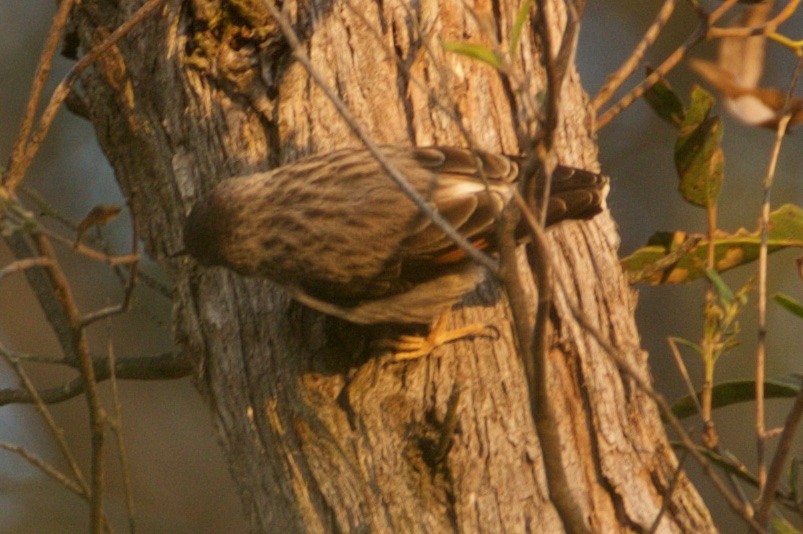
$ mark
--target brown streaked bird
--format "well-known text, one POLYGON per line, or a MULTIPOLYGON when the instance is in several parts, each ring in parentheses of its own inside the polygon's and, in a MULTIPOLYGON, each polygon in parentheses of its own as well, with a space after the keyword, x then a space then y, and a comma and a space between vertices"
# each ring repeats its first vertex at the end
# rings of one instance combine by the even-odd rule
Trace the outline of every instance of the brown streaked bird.
MULTIPOLYGON (((203 265, 222 265, 242 275, 265 277, 287 289, 299 302, 325 313, 358 324, 397 323, 429 324, 478 285, 485 270, 474 263, 401 191, 366 148, 350 148, 308 158, 266 172, 224 180, 194 206, 184 228, 185 250, 203 265)), ((498 214, 511 199, 523 158, 453 147, 430 147, 418 148, 390 146, 381 149, 409 182, 448 222, 478 248, 495 252, 495 224, 498 214)), ((553 176, 546 220, 548 226, 566 219, 588 218, 602 211, 608 179, 600 174, 559 166, 553 176)), ((465 332, 429 340, 435 345, 461 337, 465 332)))

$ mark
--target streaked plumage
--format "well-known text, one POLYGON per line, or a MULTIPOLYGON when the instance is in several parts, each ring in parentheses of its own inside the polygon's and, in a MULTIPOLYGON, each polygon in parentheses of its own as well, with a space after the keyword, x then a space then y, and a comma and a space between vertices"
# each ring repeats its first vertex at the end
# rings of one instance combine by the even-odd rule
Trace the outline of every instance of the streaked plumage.
MULTIPOLYGON (((484 275, 415 205, 384 172, 379 164, 366 149, 344 149, 299 161, 267 172, 226 180, 195 205, 186 223, 184 236, 186 251, 204 265, 223 265, 243 275, 263 276, 287 288, 299 301, 316 309, 356 323, 427 323, 474 288, 484 275)), ((520 158, 450 147, 383 147, 384 151, 417 191, 433 205, 445 219, 476 245, 493 251, 496 218, 515 188, 520 158), (474 155, 482 162, 482 173, 478 173, 474 155)), ((569 218, 588 218, 601 211, 607 179, 601 175, 559 166, 553 177, 547 225, 569 218)))

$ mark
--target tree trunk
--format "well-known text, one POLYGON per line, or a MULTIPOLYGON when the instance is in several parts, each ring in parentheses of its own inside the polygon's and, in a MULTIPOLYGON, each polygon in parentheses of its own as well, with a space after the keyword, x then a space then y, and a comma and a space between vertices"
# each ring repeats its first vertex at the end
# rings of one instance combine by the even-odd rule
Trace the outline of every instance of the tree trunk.
MULTIPOLYGON (((559 532, 566 523, 550 496, 520 359, 515 352, 506 300, 495 282, 487 282, 450 315, 450 325, 487 321, 500 331, 499 339, 460 340, 418 361, 386 365, 366 348, 373 330, 342 323, 298 305, 269 283, 167 257, 182 248, 182 224, 191 205, 221 179, 266 169, 311 153, 360 144, 292 51, 262 1, 170 0, 109 52, 83 80, 91 118, 124 194, 132 201, 139 232, 149 255, 162 261, 175 280, 175 341, 196 361, 198 387, 213 415, 253 531, 522 531, 559 532)), ((376 142, 392 144, 468 144, 454 120, 431 102, 428 90, 459 112, 463 125, 480 148, 508 153, 522 152, 514 127, 527 98, 538 98, 544 76, 539 44, 530 24, 525 24, 515 69, 531 86, 519 94, 494 69, 474 59, 444 51, 442 41, 491 42, 480 28, 491 29, 506 48, 519 2, 388 2, 314 0, 283 5, 313 64, 376 142)), ((713 531, 712 518, 683 474, 670 491, 677 465, 654 404, 628 380, 574 318, 565 301, 556 300, 549 355, 548 385, 556 410, 567 491, 591 531, 645 530, 660 516, 659 531, 713 531)), ((618 268, 616 228, 606 213, 588 222, 568 223, 549 233, 557 275, 592 323, 617 347, 639 346, 633 315, 636 300, 618 268)), ((562 164, 597 168, 590 112, 573 64, 561 91, 555 150, 562 164)), ((82 1, 73 14, 84 49, 91 47, 133 13, 141 1, 82 1)), ((561 0, 549 0, 550 20, 566 21, 561 0)), ((631 351, 632 363, 647 376, 646 354, 631 351)), ((533 303, 535 293, 529 274, 524 282, 533 303)))

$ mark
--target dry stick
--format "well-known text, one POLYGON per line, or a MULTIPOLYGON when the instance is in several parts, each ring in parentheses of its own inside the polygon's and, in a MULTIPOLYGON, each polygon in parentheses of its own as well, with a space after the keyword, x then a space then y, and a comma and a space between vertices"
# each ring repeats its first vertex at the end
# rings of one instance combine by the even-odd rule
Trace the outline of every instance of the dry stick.
POLYGON ((0 441, 0 449, 6 450, 17 454, 29 463, 54 480, 83 499, 86 499, 86 495, 80 486, 66 476, 53 466, 41 458, 19 445, 15 445, 4 441, 0 441))
MULTIPOLYGON (((53 58, 60 39, 61 33, 69 19, 74 0, 64 0, 60 3, 46 40, 44 48, 40 56, 31 91, 26 107, 24 118, 12 151, 8 168, 12 169, 18 161, 22 159, 25 153, 29 135, 33 125, 36 112, 46 80, 52 68, 53 58)), ((8 180, 10 175, 6 175, 2 180, 3 185, 8 180)))
POLYGON ((105 417, 100 400, 92 359, 89 353, 87 340, 81 323, 81 319, 67 279, 58 264, 52 244, 44 234, 33 232, 32 237, 40 255, 52 260, 52 265, 45 267, 46 274, 55 288, 55 294, 68 319, 72 331, 71 341, 79 358, 79 367, 86 384, 86 397, 89 413, 92 455, 91 510, 90 516, 92 533, 99 533, 104 527, 104 517, 102 505, 104 476, 103 458, 104 454, 104 443, 105 417))
POLYGON ((722 5, 712 12, 709 18, 710 24, 712 24, 717 20, 723 16, 724 14, 741 1, 742 0, 726 0, 722 5))
MULTIPOLYGON (((112 266, 123 265, 128 265, 139 261, 139 256, 135 251, 133 254, 120 256, 112 256, 82 244, 75 245, 75 241, 62 236, 44 226, 27 214, 22 212, 24 208, 22 206, 12 194, 8 204, 9 208, 3 213, 7 218, 20 226, 30 225, 35 227, 35 231, 43 233, 53 240, 70 246, 70 248, 90 258, 107 264, 112 266)), ((27 261, 31 258, 26 258, 19 261, 27 261)))
POLYGON ((592 109, 596 112, 608 101, 624 82, 635 70, 641 62, 646 52, 655 42, 674 11, 678 0, 665 0, 654 21, 626 61, 612 74, 608 78, 591 103, 592 109))
POLYGON ((340 98, 335 93, 312 64, 308 56, 303 50, 297 35, 288 20, 278 9, 273 0, 265 0, 265 4, 278 24, 284 36, 292 48, 294 57, 300 62, 307 72, 335 107, 343 120, 355 135, 364 145, 383 169, 396 184, 416 205, 420 211, 424 214, 462 250, 474 261, 494 272, 498 272, 498 262, 480 251, 475 247, 440 215, 410 184, 406 178, 391 161, 387 158, 359 124, 340 98))
MULTIPOLYGON (((134 356, 123 358, 116 358, 114 371, 118 379, 133 380, 169 380, 183 378, 191 375, 193 371, 192 362, 185 355, 170 353, 165 353, 155 356, 134 356)), ((0 389, 0 406, 11 404, 28 404, 42 401, 43 405, 60 403, 82 394, 85 390, 85 382, 83 378, 77 378, 60 386, 36 391, 36 396, 28 390, 12 389, 0 389)), ((111 375, 107 358, 93 359, 93 364, 96 370, 96 381, 100 382, 108 379, 111 375)), ((60 361, 50 363, 66 363, 60 361)))
MULTIPOLYGON (((139 260, 129 263, 129 277, 124 289, 124 295, 121 303, 114 306, 110 306, 87 315, 82 320, 82 325, 87 326, 98 320, 126 312, 130 309, 133 293, 138 277, 138 270, 139 260)), ((138 251, 139 241, 137 230, 138 227, 135 212, 132 208, 132 204, 134 192, 132 192, 132 199, 129 199, 128 203, 131 220, 131 256, 139 257, 138 251)), ((114 374, 111 375, 113 380, 114 374)))
MULTIPOLYGON (((18 192, 36 205, 40 216, 46 216, 55 220, 66 228, 73 231, 77 231, 77 224, 62 214, 35 190, 21 185, 18 192)), ((154 277, 137 268, 137 279, 161 296, 171 299, 171 291, 154 277)), ((105 240, 98 239, 99 248, 98 255, 105 254, 105 259, 93 258, 116 267, 120 264, 126 264, 131 262, 122 260, 134 260, 127 256, 118 257, 112 254, 105 240)), ((120 270, 115 267, 115 272, 123 285, 127 284, 125 278, 120 270)), ((66 238, 47 232, 53 240, 66 243, 66 238)), ((84 253, 94 254, 95 251, 87 252, 93 249, 83 249, 84 253)), ((132 218, 135 212, 131 211, 132 218)))
POLYGON ((605 126, 630 105, 679 63, 690 50, 706 38, 709 28, 731 8, 736 4, 739 0, 726 0, 723 4, 708 16, 701 12, 701 22, 695 30, 683 44, 678 48, 658 67, 646 78, 605 112, 599 116, 594 129, 599 130, 605 126))
POLYGON ((769 470, 763 492, 760 497, 755 521, 762 525, 766 525, 772 503, 784 469, 785 462, 791 449, 796 430, 803 415, 803 388, 798 393, 794 404, 785 421, 777 449, 769 470))
MULTIPOLYGON (((549 17, 552 13, 546 1, 540 0, 537 4, 539 16, 537 20, 536 29, 541 41, 547 87, 547 96, 543 108, 543 128, 538 138, 532 140, 533 153, 521 171, 524 176, 535 176, 545 180, 542 197, 536 200, 533 178, 523 184, 525 197, 539 207, 538 220, 533 214, 525 199, 514 190, 514 198, 521 216, 528 225, 532 239, 530 249, 532 274, 538 286, 538 304, 533 331, 517 332, 519 337, 529 334, 529 338, 521 346, 521 352, 527 374, 531 409, 542 450, 548 488, 553 503, 565 528, 572 533, 590 532, 587 519, 568 482, 563 464, 563 448, 554 405, 549 394, 548 369, 548 345, 549 323, 552 306, 552 265, 544 230, 552 174, 556 164, 554 152, 554 136, 558 123, 558 112, 561 91, 574 48, 577 28, 577 14, 571 3, 566 3, 567 24, 557 52, 553 51, 553 32, 558 24, 549 17), (526 174, 536 166, 541 172, 526 174)), ((522 320, 516 320, 517 331, 522 320)))
POLYGON ((4 277, 14 273, 23 271, 33 267, 51 266, 51 261, 47 258, 35 257, 15 261, 0 269, 0 279, 4 278, 4 277))
POLYGON ((58 234, 44 227, 39 227, 39 231, 54 241, 69 245, 75 251, 91 259, 113 266, 124 265, 128 265, 136 263, 141 259, 138 253, 118 256, 112 256, 100 251, 80 243, 74 247, 74 241, 58 234))
POLYGON ((661 521, 669 508, 669 504, 682 474, 685 472, 684 466, 689 453, 684 450, 684 454, 678 459, 678 463, 673 472, 669 486, 666 491, 662 492, 662 501, 660 509, 653 521, 648 532, 651 534, 658 532, 661 521))
POLYGON ((765 447, 767 438, 765 423, 764 384, 765 377, 767 322, 766 312, 767 296, 767 267, 768 247, 767 238, 769 223, 770 201, 770 194, 775 172, 777 161, 787 125, 791 117, 788 113, 780 119, 776 133, 776 137, 766 175, 762 183, 762 191, 763 195, 760 222, 760 245, 758 263, 758 300, 757 305, 758 313, 755 383, 756 391, 755 421, 759 490, 763 494, 766 481, 765 447))
POLYGON ((703 412, 703 409, 699 401, 698 396, 690 377, 688 370, 677 346, 677 338, 673 337, 668 337, 667 340, 669 346, 677 367, 684 381, 687 391, 695 406, 699 415, 702 416, 703 412))
MULTIPOLYGON (((554 156, 554 134, 558 124, 558 103, 565 71, 559 72, 553 54, 551 21, 546 17, 549 12, 546 1, 538 0, 536 3, 538 11, 535 28, 541 42, 546 85, 546 95, 541 112, 543 126, 537 137, 531 140, 532 154, 524 164, 522 172, 525 176, 540 176, 545 181, 540 200, 535 198, 536 185, 533 180, 529 180, 523 185, 528 189, 523 192, 527 200, 537 206, 538 218, 541 228, 545 226, 548 202, 551 192, 551 178, 557 163, 554 156), (540 173, 531 172, 538 169, 540 173)), ((540 247, 532 247, 533 253, 539 255, 540 247)), ((536 257, 536 262, 547 260, 536 257)), ((547 319, 536 317, 536 321, 547 319)), ((536 323, 535 330, 540 330, 536 323)), ((573 28, 567 28, 567 33, 573 28)))
MULTIPOLYGON (((704 19, 688 39, 677 49, 652 73, 632 90, 620 99, 618 103, 599 116, 594 130, 599 130, 608 124, 620 113, 640 97, 662 77, 678 64, 689 51, 705 38, 720 37, 728 36, 732 34, 728 29, 714 28, 713 24, 718 20, 740 0, 726 0, 722 5, 706 17, 704 11, 700 17, 704 19)), ((765 25, 758 28, 749 28, 744 31, 749 35, 760 35, 775 27, 791 16, 800 0, 792 0, 779 15, 765 25)))
POLYGON ((531 262, 533 277, 537 280, 538 290, 538 304, 535 327, 530 338, 525 340, 524 353, 528 353, 532 356, 525 359, 525 368, 528 372, 528 385, 530 389, 531 410, 534 418, 544 459, 544 466, 550 494, 567 531, 574 533, 590 532, 589 526, 580 506, 571 490, 562 461, 562 446, 559 425, 553 403, 550 398, 548 375, 548 349, 549 319, 553 302, 553 289, 554 279, 548 244, 543 230, 522 197, 516 193, 514 197, 517 206, 528 227, 532 239, 531 243, 536 261, 531 262))
POLYGON ((84 478, 79 465, 76 459, 73 455, 67 443, 63 432, 58 426, 40 394, 20 363, 20 359, 15 356, 11 351, 7 350, 4 346, 0 345, 0 356, 12 367, 22 383, 31 400, 29 402, 34 403, 48 429, 52 434, 59 449, 66 460, 80 488, 84 498, 88 500, 90 493, 90 489, 84 478))
POLYGON ((61 105, 70 93, 72 86, 83 72, 87 68, 101 55, 128 33, 147 16, 163 4, 167 0, 149 0, 128 19, 99 44, 93 48, 75 64, 66 76, 55 89, 48 104, 42 114, 38 127, 31 137, 29 141, 20 136, 20 141, 23 145, 9 163, 8 170, 3 179, 3 185, 12 191, 20 184, 30 164, 46 135, 61 105))
MULTIPOLYGON (((683 379, 690 397, 695 405, 698 415, 702 418, 704 413, 697 394, 690 377, 688 370, 677 346, 677 342, 678 338, 670 337, 667 340, 677 367, 683 379)), ((752 510, 749 500, 745 494, 735 474, 731 470, 726 470, 726 474, 734 490, 739 496, 744 506, 748 507, 749 510, 752 510)), ((721 447, 717 444, 714 449, 719 455, 724 457, 721 447)))
POLYGON ((677 65, 691 49, 703 40, 706 34, 706 25, 701 23, 688 39, 677 49, 659 66, 648 76, 633 89, 625 95, 613 106, 609 108, 601 115, 598 118, 595 126, 595 130, 599 130, 605 126, 615 118, 620 113, 646 92, 651 87, 677 65))
MULTIPOLYGON (((125 23, 79 61, 56 89, 40 120, 39 127, 29 142, 28 137, 33 119, 33 111, 27 115, 28 126, 23 125, 7 173, 2 179, 4 187, 11 191, 21 182, 32 159, 50 127, 58 109, 69 93, 72 85, 80 75, 95 59, 129 31, 146 15, 162 4, 165 0, 150 0, 125 23)), ((63 275, 54 264, 42 271, 38 270, 25 273, 56 334, 68 354, 77 355, 84 363, 86 386, 91 393, 87 395, 88 401, 92 406, 98 404, 96 387, 92 379, 92 366, 86 351, 79 340, 75 340, 76 314, 71 317, 64 298, 69 297, 69 287, 64 284, 63 275)), ((31 396, 56 437, 57 441, 87 496, 91 496, 91 518, 93 531, 98 532, 107 524, 101 505, 102 463, 102 425, 93 424, 93 458, 92 491, 87 485, 61 434, 30 380, 24 380, 31 396)), ((6 241, 19 260, 34 255, 29 244, 23 236, 7 236, 6 241)), ((39 234, 35 238, 39 244, 49 248, 51 262, 54 258, 49 242, 39 234)), ((35 109, 38 105, 39 94, 31 96, 29 107, 35 109)), ((99 418, 100 413, 90 408, 90 420, 99 418)), ((60 7, 66 10, 71 2, 63 0, 60 7)), ((43 64, 50 64, 50 60, 43 60, 43 64)))
MULTIPOLYGON (((788 112, 803 66, 803 56, 798 62, 788 88, 784 108, 785 115, 781 117, 776 130, 776 136, 768 166, 767 174, 762 182, 762 200, 760 224, 760 233, 761 237, 758 264, 758 340, 756 352, 756 431, 759 490, 762 495, 766 495, 764 488, 766 481, 765 447, 768 437, 765 426, 764 384, 765 374, 767 325, 766 313, 767 291, 767 273, 768 239, 770 204, 770 195, 775 175, 777 163, 781 147, 791 116, 788 112)), ((768 499, 773 499, 771 494, 768 499)))
POLYGON ((745 37, 763 35, 768 35, 776 30, 778 26, 794 15, 801 0, 791 0, 775 17, 757 27, 742 27, 740 26, 723 28, 713 27, 709 29, 709 38, 736 37, 745 37))
MULTIPOLYGON (((745 506, 728 488, 720 478, 707 459, 701 454, 681 423, 673 413, 671 407, 664 397, 654 390, 647 380, 640 375, 627 359, 625 352, 611 345, 597 328, 576 305, 571 299, 568 291, 560 278, 556 278, 556 288, 571 312, 573 317, 584 330, 590 334, 601 348, 613 361, 617 368, 634 382, 638 388, 654 401, 665 419, 676 433, 680 439, 683 446, 695 459, 711 482, 724 498, 731 508, 756 532, 764 532, 753 518, 750 508, 745 506)), ((639 351, 639 347, 633 347, 629 350, 639 351)))
POLYGON ((129 464, 127 459, 126 446, 123 434, 122 415, 122 410, 115 370, 116 368, 116 358, 111 333, 111 326, 107 320, 107 346, 109 367, 111 371, 110 378, 114 410, 114 415, 109 422, 116 439, 118 447, 119 459, 121 467, 127 514, 128 516, 129 530, 132 534, 136 532, 136 526, 133 497, 129 464))

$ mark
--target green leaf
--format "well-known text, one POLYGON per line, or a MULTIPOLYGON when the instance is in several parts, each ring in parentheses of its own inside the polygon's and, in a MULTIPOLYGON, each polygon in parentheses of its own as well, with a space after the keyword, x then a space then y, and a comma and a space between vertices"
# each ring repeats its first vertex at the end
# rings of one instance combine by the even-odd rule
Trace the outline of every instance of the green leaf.
MULTIPOLYGON (((662 76, 654 85, 650 87, 644 95, 645 100, 658 116, 676 127, 681 127, 686 113, 682 101, 672 88, 668 82, 662 76)), ((646 70, 648 77, 653 71, 649 66, 646 70)))
POLYGON ((711 282, 714 290, 720 300, 726 305, 732 303, 735 298, 733 291, 721 277, 715 269, 706 269, 705 273, 711 282))
MULTIPOLYGON (((715 385, 712 389, 712 408, 716 409, 731 405, 755 400, 755 381, 750 380, 725 382, 715 385)), ((764 382, 765 392, 764 399, 779 398, 795 398, 803 385, 803 375, 797 374, 783 376, 769 379, 764 382)), ((691 396, 686 396, 677 401, 672 408, 673 415, 681 419, 697 414, 696 405, 691 396)), ((697 392, 698 400, 701 394, 697 392)))
POLYGON ((473 43, 458 41, 445 41, 442 45, 445 50, 477 60, 488 64, 495 68, 501 68, 503 64, 502 58, 490 48, 484 45, 473 43))
MULTIPOLYGON (((708 240, 703 235, 690 235, 681 231, 675 232, 658 232, 651 237, 646 245, 621 261, 621 265, 633 283, 646 282, 654 285, 686 283, 704 276, 708 240), (672 258, 674 251, 689 239, 695 239, 694 246, 666 266, 661 264, 668 258, 672 258), (660 269, 650 269, 655 265, 662 265, 660 269)), ((751 262, 758 258, 761 240, 759 231, 749 232, 743 228, 734 233, 718 231, 714 234, 715 260, 714 266, 717 272, 722 272, 751 262)), ((803 209, 794 205, 786 204, 770 214, 768 236, 768 250, 773 253, 786 247, 803 247, 803 209)))
MULTIPOLYGON (((692 90, 691 95, 691 104, 686 112, 682 126, 683 129, 687 130, 687 133, 694 129, 705 121, 708 117, 712 108, 715 104, 716 100, 714 96, 700 86, 695 85, 692 90)), ((682 131, 680 135, 685 135, 682 131)))
POLYGON ((680 180, 679 189, 684 199, 695 205, 707 208, 715 205, 724 179, 724 153, 721 148, 723 129, 721 119, 717 116, 708 116, 715 101, 714 97, 702 88, 696 86, 692 91, 692 101, 680 126, 680 133, 675 145, 675 164, 680 180))
POLYGON ((773 299, 780 305, 788 311, 799 317, 803 318, 803 306, 800 302, 793 298, 789 296, 782 293, 777 293, 773 295, 773 299))
POLYGON ((521 5, 518 12, 511 32, 510 43, 510 48, 509 52, 511 57, 514 57, 516 49, 517 50, 523 27, 529 13, 530 9, 533 4, 533 0, 526 0, 521 5))

